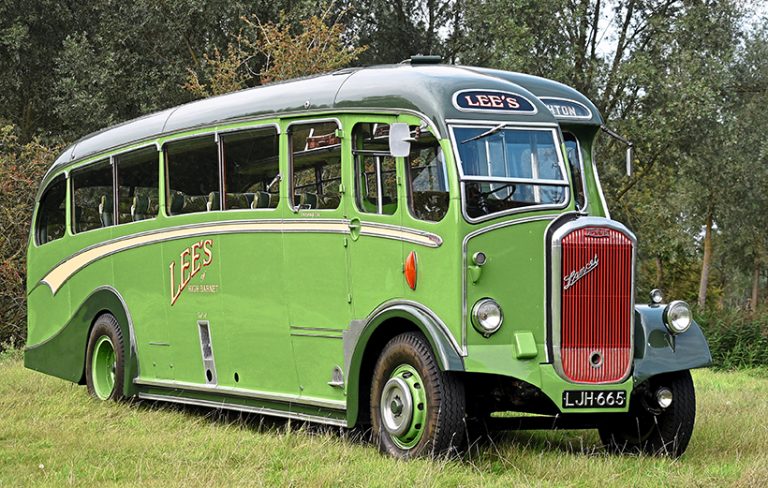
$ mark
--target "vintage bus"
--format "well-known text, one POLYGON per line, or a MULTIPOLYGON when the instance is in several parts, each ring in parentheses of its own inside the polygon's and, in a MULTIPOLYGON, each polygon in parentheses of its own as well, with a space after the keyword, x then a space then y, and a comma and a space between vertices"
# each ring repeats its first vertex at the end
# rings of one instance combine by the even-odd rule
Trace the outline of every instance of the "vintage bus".
POLYGON ((695 412, 694 389, 689 370, 710 364, 709 348, 687 305, 677 300, 665 305, 657 292, 648 305, 635 304, 635 235, 609 216, 593 159, 594 144, 603 122, 595 106, 583 95, 563 84, 524 74, 436 63, 416 56, 407 64, 352 69, 250 89, 169 109, 89 135, 65 150, 45 175, 38 193, 28 248, 28 332, 25 366, 84 385, 98 400, 137 398, 272 415, 345 427, 368 426, 382 451, 401 458, 460 450, 477 425, 504 428, 597 428, 608 449, 682 454, 692 434, 695 412), (509 417, 490 414, 507 411, 530 413, 509 417))

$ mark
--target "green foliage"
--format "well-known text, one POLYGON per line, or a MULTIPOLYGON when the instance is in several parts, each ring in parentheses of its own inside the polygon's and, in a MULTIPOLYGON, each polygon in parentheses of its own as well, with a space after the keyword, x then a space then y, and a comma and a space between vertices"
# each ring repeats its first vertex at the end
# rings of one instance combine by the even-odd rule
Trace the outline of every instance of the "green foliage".
POLYGON ((331 15, 332 4, 319 16, 315 15, 295 21, 284 11, 280 12, 277 22, 263 21, 255 14, 242 17, 243 25, 224 50, 214 47, 212 54, 204 53, 202 62, 196 67, 188 68, 188 76, 183 88, 197 97, 205 97, 227 93, 244 88, 257 79, 261 84, 327 72, 350 65, 368 46, 353 46, 344 39, 345 26, 339 22, 346 11, 336 12, 335 16, 331 15), (264 59, 260 71, 251 66, 257 59, 264 59))
POLYGON ((24 144, 19 141, 18 130, 14 125, 0 123, 0 228, 4 230, 0 236, 0 314, 0 350, 21 342, 25 338, 26 318, 26 285, 25 281, 26 259, 26 245, 37 186, 43 175, 53 161, 58 148, 45 146, 37 138, 24 144))
POLYGON ((714 367, 722 369, 732 369, 764 367, 768 366, 768 312, 764 312, 756 317, 750 317, 736 311, 709 311, 697 317, 695 321, 700 324, 707 338, 713 358, 714 367))

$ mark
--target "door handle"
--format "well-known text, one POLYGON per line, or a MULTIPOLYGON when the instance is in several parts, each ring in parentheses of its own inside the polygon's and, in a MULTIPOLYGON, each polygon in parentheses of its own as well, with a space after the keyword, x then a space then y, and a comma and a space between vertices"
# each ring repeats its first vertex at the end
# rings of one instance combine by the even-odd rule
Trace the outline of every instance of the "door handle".
POLYGON ((350 236, 355 242, 359 237, 361 230, 362 225, 359 219, 354 218, 349 221, 348 225, 350 232, 350 236))

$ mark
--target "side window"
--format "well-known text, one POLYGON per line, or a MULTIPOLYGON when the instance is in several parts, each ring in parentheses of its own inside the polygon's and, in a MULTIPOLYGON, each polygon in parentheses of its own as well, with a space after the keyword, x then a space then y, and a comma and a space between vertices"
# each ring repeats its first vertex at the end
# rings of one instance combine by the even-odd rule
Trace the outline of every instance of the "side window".
POLYGON ((39 205, 35 229, 36 243, 40 245, 62 238, 65 234, 66 224, 65 225, 66 179, 63 175, 60 175, 49 184, 42 196, 39 205))
POLYGON ((339 188, 341 181, 341 141, 336 135, 336 130, 340 128, 335 122, 319 122, 321 123, 299 124, 291 126, 289 130, 291 153, 292 184, 293 200, 294 206, 300 209, 337 209, 340 204, 340 197, 339 188))
POLYGON ((422 130, 414 125, 411 129, 415 141, 411 145, 411 151, 407 161, 407 171, 409 191, 409 206, 412 216, 421 220, 437 222, 443 219, 448 211, 449 203, 449 191, 444 156, 436 138, 430 133, 422 130))
POLYGON ((216 210, 220 209, 218 154, 218 147, 212 135, 198 138, 168 143, 165 149, 168 187, 167 204, 167 211, 169 215, 175 215, 216 210))
POLYGON ((77 233, 114 225, 114 191, 112 166, 108 160, 104 160, 72 172, 73 200, 73 232, 77 233))
POLYGON ((131 152, 115 157, 117 167, 118 183, 118 210, 117 215, 118 223, 124 223, 148 219, 156 217, 158 213, 159 178, 158 173, 158 151, 153 147, 131 152))
POLYGON ((226 195, 225 202, 225 209, 268 209, 277 207, 279 200, 279 143, 278 134, 275 128, 264 128, 222 135, 226 195))
POLYGON ((580 152, 580 147, 575 136, 568 132, 563 133, 567 153, 567 157, 573 179, 573 184, 577 209, 584 209, 586 203, 583 176, 583 163, 580 152))
POLYGON ((362 212, 392 215, 397 211, 397 181, 395 157, 390 156, 388 139, 389 131, 389 124, 364 123, 356 125, 353 134, 353 152, 355 164, 355 199, 358 210, 362 212))

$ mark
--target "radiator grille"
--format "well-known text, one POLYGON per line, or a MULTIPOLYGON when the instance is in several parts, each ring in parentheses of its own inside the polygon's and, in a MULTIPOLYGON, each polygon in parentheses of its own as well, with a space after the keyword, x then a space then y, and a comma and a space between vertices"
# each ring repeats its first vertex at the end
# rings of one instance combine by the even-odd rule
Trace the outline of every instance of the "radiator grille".
POLYGON ((633 241, 622 232, 608 227, 590 226, 573 230, 561 239, 560 336, 560 357, 562 372, 568 380, 583 383, 607 383, 621 381, 626 377, 631 366, 632 355, 633 271, 633 241))

